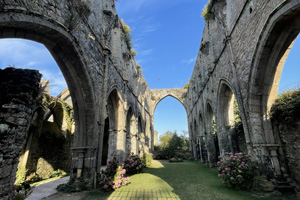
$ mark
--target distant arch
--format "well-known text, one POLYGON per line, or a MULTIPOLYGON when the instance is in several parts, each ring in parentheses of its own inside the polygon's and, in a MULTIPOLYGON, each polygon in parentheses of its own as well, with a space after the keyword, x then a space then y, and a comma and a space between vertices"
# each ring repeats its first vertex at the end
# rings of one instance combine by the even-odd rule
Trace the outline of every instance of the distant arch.
POLYGON ((186 114, 187 112, 187 106, 185 103, 185 99, 187 94, 187 90, 185 89, 181 89, 181 88, 179 89, 157 89, 151 90, 151 113, 152 117, 158 104, 164 99, 168 97, 170 97, 174 98, 180 102, 183 106, 185 108, 186 114))

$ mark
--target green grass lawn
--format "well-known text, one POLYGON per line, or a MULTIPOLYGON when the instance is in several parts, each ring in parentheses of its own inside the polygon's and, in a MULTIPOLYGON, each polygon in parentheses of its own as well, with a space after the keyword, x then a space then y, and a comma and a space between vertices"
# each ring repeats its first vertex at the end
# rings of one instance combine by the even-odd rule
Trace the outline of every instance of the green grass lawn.
POLYGON ((296 199, 292 197, 275 196, 265 197, 259 197, 248 192, 242 191, 235 191, 225 187, 217 176, 217 170, 212 168, 208 168, 202 164, 196 161, 185 161, 182 163, 170 163, 167 161, 153 161, 152 167, 150 168, 143 169, 143 173, 131 176, 130 184, 111 193, 91 192, 86 193, 83 199, 116 199, 120 200, 133 199, 171 199, 194 200, 253 200, 257 199, 276 200, 283 200, 296 199))

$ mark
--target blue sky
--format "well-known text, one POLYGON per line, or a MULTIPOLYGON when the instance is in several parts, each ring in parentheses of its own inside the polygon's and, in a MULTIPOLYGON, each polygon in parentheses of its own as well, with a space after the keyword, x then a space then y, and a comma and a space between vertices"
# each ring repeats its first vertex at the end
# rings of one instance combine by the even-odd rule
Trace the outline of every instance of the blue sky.
MULTIPOLYGON (((132 28, 133 47, 137 52, 136 60, 142 66, 143 74, 151 89, 170 88, 182 88, 191 76, 202 37, 202 33, 204 26, 204 21, 201 17, 202 9, 207 1, 202 0, 121 0, 116 3, 119 16, 122 19, 132 28)), ((41 44, 24 40, 12 39, 14 40, 0 39, 0 67, 3 68, 14 65, 15 67, 37 69, 44 75, 44 79, 50 79, 51 85, 51 93, 54 97, 67 87, 64 81, 63 76, 57 65, 48 50, 41 44)), ((181 104, 173 98, 169 97, 161 101, 157 106, 154 117, 154 127, 161 135, 168 130, 175 131, 179 133, 183 130, 187 131, 187 119, 186 112, 181 104)), ((279 92, 299 85, 299 77, 300 71, 298 55, 300 51, 300 38, 295 43, 286 62, 281 78, 279 92)))

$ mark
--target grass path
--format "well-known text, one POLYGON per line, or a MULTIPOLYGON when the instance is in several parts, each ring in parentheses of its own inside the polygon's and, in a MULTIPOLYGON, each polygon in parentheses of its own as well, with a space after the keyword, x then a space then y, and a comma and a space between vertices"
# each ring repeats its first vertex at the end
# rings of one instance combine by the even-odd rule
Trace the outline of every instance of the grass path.
POLYGON ((111 193, 91 192, 86 193, 83 198, 84 200, 95 199, 124 200, 128 199, 133 200, 152 199, 161 200, 166 199, 171 200, 175 199, 190 200, 255 200, 259 199, 272 200, 286 200, 295 199, 291 197, 275 196, 265 198, 256 196, 248 192, 240 191, 235 191, 228 188, 221 184, 221 180, 217 177, 217 173, 216 169, 208 168, 198 162, 192 162, 186 161, 182 163, 170 163, 166 161, 153 161, 152 167, 143 170, 143 173, 138 174, 131 177, 131 184, 125 187, 123 187, 111 193))

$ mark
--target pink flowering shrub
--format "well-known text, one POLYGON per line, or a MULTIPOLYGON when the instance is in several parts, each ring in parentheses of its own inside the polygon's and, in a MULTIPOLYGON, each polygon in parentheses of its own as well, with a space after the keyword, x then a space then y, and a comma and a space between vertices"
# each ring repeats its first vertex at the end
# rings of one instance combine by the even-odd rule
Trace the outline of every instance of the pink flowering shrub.
POLYGON ((219 157, 218 168, 218 172, 219 172, 218 176, 222 179, 222 183, 227 185, 234 189, 243 189, 248 188, 252 181, 256 167, 256 161, 252 161, 250 156, 241 153, 237 153, 234 155, 230 152, 230 157, 226 158, 219 157))
POLYGON ((133 175, 134 174, 140 173, 141 169, 142 171, 143 166, 142 161, 139 156, 135 155, 130 155, 132 156, 127 157, 124 162, 124 169, 126 169, 127 174, 133 175))
POLYGON ((116 158, 115 157, 110 161, 109 161, 106 168, 103 172, 105 176, 109 177, 113 177, 116 173, 117 169, 119 165, 119 164, 116 158))
POLYGON ((114 185, 112 187, 113 189, 117 189, 128 184, 129 184, 129 179, 131 178, 127 177, 124 177, 125 173, 126 175, 126 171, 127 170, 123 169, 123 165, 120 165, 117 170, 117 172, 115 176, 114 177, 114 185))
POLYGON ((101 175, 100 181, 99 182, 100 188, 104 191, 108 191, 115 190, 121 187, 129 184, 129 177, 125 177, 126 171, 127 170, 123 169, 124 165, 122 164, 116 166, 117 161, 114 159, 111 161, 110 161, 106 169, 107 170, 102 171, 100 175, 101 175))

